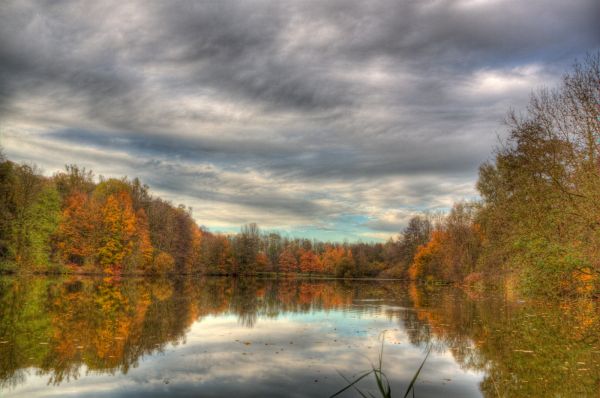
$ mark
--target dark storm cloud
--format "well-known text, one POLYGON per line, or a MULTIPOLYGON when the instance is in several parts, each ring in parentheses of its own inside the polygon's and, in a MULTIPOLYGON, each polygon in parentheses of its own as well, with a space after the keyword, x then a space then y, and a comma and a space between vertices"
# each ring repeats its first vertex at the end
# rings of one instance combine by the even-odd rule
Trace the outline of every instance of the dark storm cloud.
POLYGON ((289 178, 307 178, 316 180, 369 178, 380 176, 427 173, 454 174, 477 168, 478 163, 468 156, 474 145, 454 148, 452 151, 438 146, 427 147, 426 143, 417 144, 408 141, 403 148, 395 148, 393 152, 386 150, 385 145, 367 151, 363 148, 345 148, 328 147, 308 149, 297 149, 291 146, 244 139, 233 139, 226 141, 210 138, 181 137, 175 140, 168 136, 159 135, 155 136, 126 133, 117 134, 104 132, 68 129, 48 133, 47 135, 58 141, 96 147, 106 150, 117 147, 130 153, 142 156, 158 156, 175 152, 180 159, 209 161, 225 168, 245 166, 267 171, 279 176, 289 178), (422 156, 425 152, 431 157, 436 158, 434 162, 422 156), (377 150, 377 158, 371 154, 377 150), (458 153, 465 155, 457 158, 458 153))
POLYGON ((171 48, 164 62, 186 67, 190 75, 185 76, 186 84, 213 88, 234 97, 242 96, 246 100, 259 101, 267 105, 287 107, 301 111, 326 109, 350 102, 344 85, 327 78, 327 73, 319 73, 318 63, 303 63, 292 54, 287 53, 282 46, 282 32, 289 26, 291 17, 286 3, 220 2, 194 3, 166 3, 155 13, 157 25, 165 27, 163 32, 156 37, 156 45, 171 48))
POLYGON ((10 1, 0 5, 0 109, 3 143, 9 155, 20 160, 35 160, 45 167, 55 167, 56 163, 85 163, 101 172, 142 176, 165 195, 207 209, 197 214, 203 224, 226 225, 247 221, 263 221, 286 228, 302 224, 327 228, 349 213, 367 215, 371 221, 361 224, 366 232, 383 233, 399 227, 414 208, 446 207, 453 200, 472 197, 477 165, 488 158, 502 127, 500 123, 508 107, 522 107, 533 88, 556 82, 574 59, 598 48, 600 4, 594 0, 498 1, 382 1, 305 2, 243 1, 44 2, 10 1))

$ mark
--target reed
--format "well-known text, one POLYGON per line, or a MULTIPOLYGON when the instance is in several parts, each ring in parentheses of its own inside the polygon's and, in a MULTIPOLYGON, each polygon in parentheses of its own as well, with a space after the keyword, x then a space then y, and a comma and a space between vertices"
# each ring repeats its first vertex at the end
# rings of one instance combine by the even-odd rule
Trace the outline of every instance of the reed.
MULTIPOLYGON (((330 398, 335 397, 352 388, 364 398, 376 398, 376 396, 370 392, 366 395, 357 385, 358 383, 372 374, 374 376, 380 397, 385 398, 392 398, 392 392, 388 377, 386 375, 383 370, 383 357, 385 338, 385 330, 381 335, 381 346, 377 365, 371 364, 372 369, 361 373, 352 381, 340 372, 338 370, 339 375, 349 384, 330 396, 330 398)), ((413 376, 402 398, 407 398, 412 390, 414 398, 414 385, 430 353, 431 349, 430 347, 419 367, 413 376)))

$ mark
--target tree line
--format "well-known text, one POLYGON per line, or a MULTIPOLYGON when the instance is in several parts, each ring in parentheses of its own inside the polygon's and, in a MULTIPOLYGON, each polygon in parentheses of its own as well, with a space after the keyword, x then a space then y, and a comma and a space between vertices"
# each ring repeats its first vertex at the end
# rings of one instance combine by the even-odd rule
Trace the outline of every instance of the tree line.
POLYGON ((196 273, 222 275, 246 275, 261 272, 323 274, 345 277, 377 277, 382 271, 410 258, 418 245, 426 242, 423 232, 418 230, 423 222, 419 216, 413 219, 400 240, 384 243, 335 243, 297 238, 289 238, 275 232, 262 232, 255 223, 244 225, 239 233, 231 235, 213 233, 198 226, 192 217, 192 210, 182 205, 176 206, 149 193, 149 188, 137 179, 95 178, 92 171, 72 165, 50 177, 44 177, 38 168, 25 164, 15 164, 0 155, 0 270, 7 271, 103 273, 110 274, 185 274, 196 273))
POLYGON ((481 198, 478 202, 457 204, 444 219, 434 227, 426 244, 419 246, 408 269, 409 277, 419 280, 436 280, 473 283, 497 282, 510 290, 549 295, 600 295, 600 53, 589 54, 583 63, 576 63, 556 89, 534 92, 524 112, 510 112, 508 118, 509 134, 496 151, 493 159, 480 167, 477 185, 481 198))
POLYGON ((137 179, 100 179, 96 183, 92 172, 74 165, 67 166, 65 170, 45 178, 35 166, 17 164, 1 158, 0 167, 0 257, 4 270, 22 270, 44 272, 71 270, 117 274, 125 272, 160 273, 173 272, 184 273, 191 272, 197 260, 201 232, 192 218, 190 210, 182 206, 176 207, 170 203, 149 194, 148 188, 137 179))
POLYGON ((110 274, 180 274, 245 275, 267 272, 286 274, 297 273, 313 275, 320 274, 341 277, 402 277, 419 246, 427 242, 431 228, 431 222, 424 216, 415 216, 399 238, 385 243, 339 243, 287 237, 275 232, 264 232, 254 223, 243 226, 238 234, 217 234, 197 225, 192 216, 192 210, 182 205, 178 206, 150 194, 148 186, 141 183, 139 179, 95 177, 92 171, 71 164, 51 177, 45 177, 37 167, 25 164, 17 164, 4 158, 0 152, 0 271, 101 273, 110 274))
POLYGON ((0 262, 3 270, 57 271, 66 270, 111 273, 155 273, 254 274, 258 272, 325 274, 341 277, 382 277, 405 278, 421 281, 477 284, 496 283, 511 289, 552 295, 579 294, 598 295, 600 287, 600 52, 577 64, 556 89, 535 92, 523 113, 511 112, 508 118, 509 134, 494 154, 494 158, 480 167, 477 185, 481 200, 470 203, 458 203, 445 215, 415 215, 399 236, 384 243, 335 243, 285 237, 273 232, 261 232, 256 224, 247 224, 235 235, 215 234, 199 227, 193 219, 189 208, 174 205, 150 194, 148 188, 137 179, 95 179, 92 172, 72 165, 50 177, 45 177, 33 166, 16 164, 0 156, 0 262))

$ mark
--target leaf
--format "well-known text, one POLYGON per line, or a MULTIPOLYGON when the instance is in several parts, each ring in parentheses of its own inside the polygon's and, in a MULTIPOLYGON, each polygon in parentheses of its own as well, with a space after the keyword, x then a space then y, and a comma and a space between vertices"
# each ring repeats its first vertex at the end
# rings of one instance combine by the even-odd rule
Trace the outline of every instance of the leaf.
POLYGON ((404 398, 408 397, 408 395, 413 388, 414 388, 414 384, 416 381, 431 351, 430 347, 426 355, 417 371, 413 377, 404 396, 404 398))
POLYGON ((352 387, 367 376, 372 373, 372 371, 368 371, 363 374, 354 381, 352 382, 345 377, 342 373, 338 371, 338 374, 351 384, 348 384, 348 385, 337 392, 330 396, 330 398, 332 398, 339 395, 343 392, 347 390, 352 387))

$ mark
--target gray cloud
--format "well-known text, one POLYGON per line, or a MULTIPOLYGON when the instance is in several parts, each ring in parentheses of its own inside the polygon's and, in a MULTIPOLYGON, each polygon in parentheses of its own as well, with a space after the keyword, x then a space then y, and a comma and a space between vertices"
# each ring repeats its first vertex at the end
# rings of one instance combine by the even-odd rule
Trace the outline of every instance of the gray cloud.
POLYGON ((533 88, 556 82, 574 59, 598 48, 600 4, 595 0, 554 1, 385 1, 341 1, 286 3, 269 1, 175 2, 47 2, 7 1, 0 8, 0 110, 2 142, 8 155, 18 160, 35 161, 51 172, 61 163, 83 163, 105 175, 140 175, 163 195, 193 205, 201 224, 220 228, 253 220, 286 230, 331 229, 361 231, 372 236, 398 230, 413 210, 447 207, 452 201, 472 197, 477 165, 489 157, 508 107, 522 107, 533 88), (369 218, 370 222, 348 222, 348 214, 369 218))

